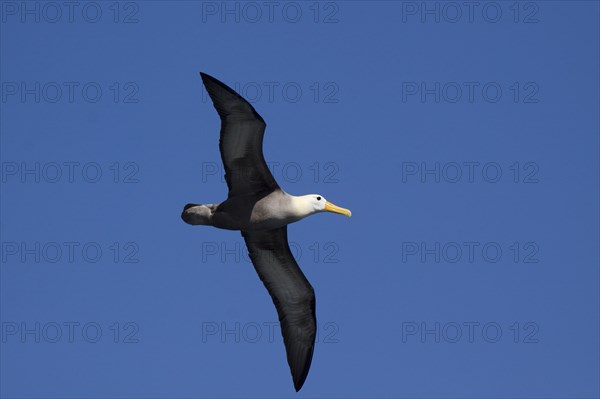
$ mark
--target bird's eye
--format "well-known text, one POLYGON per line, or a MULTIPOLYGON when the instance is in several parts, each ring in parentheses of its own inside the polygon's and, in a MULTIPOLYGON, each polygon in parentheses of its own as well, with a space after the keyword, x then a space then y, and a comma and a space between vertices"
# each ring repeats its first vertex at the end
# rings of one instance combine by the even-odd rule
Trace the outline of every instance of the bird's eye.
POLYGON ((315 198, 318 200, 316 201, 320 201, 321 199, 321 197, 319 196, 315 198))

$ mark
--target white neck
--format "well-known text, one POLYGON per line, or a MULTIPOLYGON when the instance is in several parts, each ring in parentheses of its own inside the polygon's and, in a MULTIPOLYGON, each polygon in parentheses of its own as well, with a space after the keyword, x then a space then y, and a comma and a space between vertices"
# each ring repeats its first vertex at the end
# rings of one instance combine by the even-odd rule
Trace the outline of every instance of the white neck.
POLYGON ((314 208, 312 202, 308 199, 314 195, 296 196, 290 195, 290 213, 294 218, 301 219, 317 212, 314 208))

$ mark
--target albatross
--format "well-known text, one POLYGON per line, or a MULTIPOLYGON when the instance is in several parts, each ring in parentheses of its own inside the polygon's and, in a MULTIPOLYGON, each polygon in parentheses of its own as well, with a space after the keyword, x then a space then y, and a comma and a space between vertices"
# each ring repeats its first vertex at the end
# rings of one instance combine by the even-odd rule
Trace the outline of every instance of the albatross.
POLYGON ((220 140, 219 146, 228 188, 228 198, 219 204, 186 204, 181 216, 186 223, 193 225, 205 225, 228 230, 239 230, 245 241, 254 268, 267 289, 276 307, 287 355, 287 359, 296 391, 300 390, 304 383, 312 361, 316 331, 315 296, 313 288, 302 272, 290 250, 287 237, 287 225, 298 221, 308 216, 325 211, 351 216, 350 210, 335 205, 318 194, 296 196, 286 193, 277 183, 266 164, 262 150, 263 139, 266 123, 249 102, 228 86, 208 74, 199 73, 221 121, 220 140))

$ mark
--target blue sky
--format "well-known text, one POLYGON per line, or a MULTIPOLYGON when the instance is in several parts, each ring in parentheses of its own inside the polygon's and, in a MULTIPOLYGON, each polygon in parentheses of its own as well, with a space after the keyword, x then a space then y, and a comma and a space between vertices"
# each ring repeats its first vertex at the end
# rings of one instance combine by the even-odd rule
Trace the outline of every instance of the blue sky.
POLYGON ((598 397, 599 393, 599 68, 599 4, 593 1, 481 2, 259 2, 82 2, 72 7, 57 3, 1 1, 0 6, 1 104, 1 317, 0 394, 4 397, 457 397, 598 397), (240 233, 186 225, 178 218, 185 202, 220 202, 226 195, 218 150, 219 119, 200 83, 199 70, 211 74, 247 96, 267 122, 264 154, 282 188, 293 194, 317 193, 353 211, 353 218, 319 214, 289 227, 291 247, 316 291, 319 335, 311 370, 302 392, 294 393, 272 302, 248 261, 240 233))

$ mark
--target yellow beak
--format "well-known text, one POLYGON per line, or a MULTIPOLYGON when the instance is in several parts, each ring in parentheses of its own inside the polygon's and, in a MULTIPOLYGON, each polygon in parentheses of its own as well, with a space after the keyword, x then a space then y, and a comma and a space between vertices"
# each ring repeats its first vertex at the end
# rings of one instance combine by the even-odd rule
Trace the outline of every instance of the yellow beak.
POLYGON ((352 213, 350 210, 343 208, 337 206, 328 201, 325 204, 325 211, 342 214, 346 216, 351 217, 352 213))

